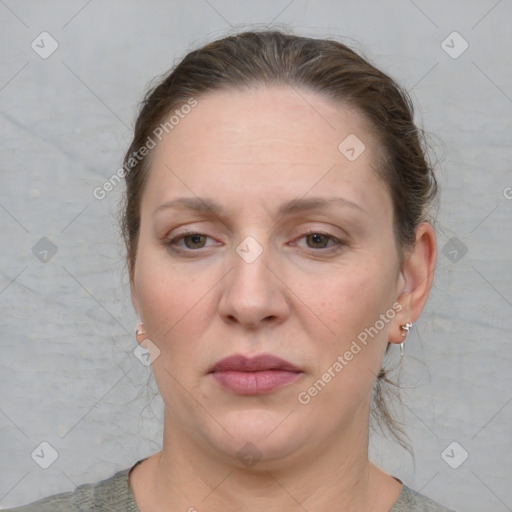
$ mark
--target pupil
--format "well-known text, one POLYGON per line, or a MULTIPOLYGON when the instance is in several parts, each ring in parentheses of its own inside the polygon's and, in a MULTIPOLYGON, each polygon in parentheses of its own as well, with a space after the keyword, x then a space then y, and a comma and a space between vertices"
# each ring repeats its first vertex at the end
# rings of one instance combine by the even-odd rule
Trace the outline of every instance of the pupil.
POLYGON ((314 245, 318 244, 322 244, 323 246, 322 241, 323 235, 319 234, 315 234, 311 235, 311 240, 314 245))
POLYGON ((193 246, 201 245, 201 240, 203 237, 203 235, 192 235, 188 237, 189 239, 190 244, 193 246))

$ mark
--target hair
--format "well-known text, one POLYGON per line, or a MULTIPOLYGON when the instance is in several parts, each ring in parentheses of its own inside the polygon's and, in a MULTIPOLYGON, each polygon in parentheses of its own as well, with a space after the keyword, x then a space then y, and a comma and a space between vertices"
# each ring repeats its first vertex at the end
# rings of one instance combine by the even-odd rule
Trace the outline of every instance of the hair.
MULTIPOLYGON (((129 273, 132 279, 135 266, 140 225, 140 204, 150 170, 151 152, 140 158, 141 150, 153 136, 155 131, 174 110, 210 92, 225 90, 246 90, 260 86, 288 86, 295 89, 311 91, 336 103, 353 109, 361 115, 378 142, 379 151, 375 169, 378 175, 388 185, 393 207, 393 226, 398 253, 402 263, 407 250, 414 246, 416 228, 422 221, 429 221, 429 212, 437 192, 437 183, 427 155, 424 133, 415 125, 413 104, 407 92, 392 79, 344 44, 334 40, 303 37, 274 30, 242 32, 219 39, 189 53, 144 96, 135 125, 133 139, 124 159, 126 193, 122 209, 121 227, 126 247, 129 273)), ((404 439, 405 433, 393 416, 385 398, 384 384, 395 385, 389 377, 389 371, 382 368, 377 376, 374 388, 371 412, 381 429, 384 425, 403 448, 411 451, 404 439)))

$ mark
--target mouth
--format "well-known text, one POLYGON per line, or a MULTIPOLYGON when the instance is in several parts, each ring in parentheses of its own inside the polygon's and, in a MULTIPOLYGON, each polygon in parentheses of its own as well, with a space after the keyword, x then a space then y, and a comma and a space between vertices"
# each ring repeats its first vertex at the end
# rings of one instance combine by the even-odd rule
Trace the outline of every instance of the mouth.
POLYGON ((216 363, 209 372, 218 384, 223 388, 240 395, 259 395, 273 392, 297 380, 304 373, 301 369, 287 361, 270 354, 263 354, 252 357, 236 354, 223 359, 216 363))

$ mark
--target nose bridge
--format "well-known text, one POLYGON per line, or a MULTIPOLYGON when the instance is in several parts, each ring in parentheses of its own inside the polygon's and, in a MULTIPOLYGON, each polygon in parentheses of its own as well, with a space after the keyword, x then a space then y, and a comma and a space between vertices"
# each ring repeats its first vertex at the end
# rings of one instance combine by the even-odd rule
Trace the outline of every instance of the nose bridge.
POLYGON ((264 319, 282 316, 285 311, 284 307, 286 303, 276 280, 268 267, 271 263, 268 239, 262 231, 262 235, 248 235, 235 248, 232 260, 233 270, 230 274, 220 305, 221 313, 224 317, 228 317, 232 320, 236 319, 240 323, 254 326, 264 319))
MULTIPOLYGON (((244 238, 236 248, 235 251, 242 260, 248 265, 250 265, 259 259, 264 260, 268 259, 268 242, 263 241, 267 246, 265 251, 264 247, 258 241, 254 236, 250 235, 244 238), (264 251, 267 254, 262 258, 260 258, 264 251)), ((261 240, 262 236, 261 235, 257 237, 261 240)))
POLYGON ((233 258, 234 270, 232 277, 232 285, 240 296, 244 298, 244 303, 249 299, 255 307, 269 292, 269 272, 267 268, 269 261, 269 253, 268 242, 262 240, 262 235, 257 236, 263 243, 258 242, 255 236, 249 235, 242 240, 235 249, 236 254, 233 258))

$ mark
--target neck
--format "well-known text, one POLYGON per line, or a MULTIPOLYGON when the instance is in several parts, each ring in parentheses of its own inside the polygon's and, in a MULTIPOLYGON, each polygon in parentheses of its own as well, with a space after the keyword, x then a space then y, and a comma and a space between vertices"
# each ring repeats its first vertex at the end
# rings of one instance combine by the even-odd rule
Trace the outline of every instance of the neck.
POLYGON ((299 507, 310 512, 318 512, 328 510, 343 510, 347 512, 365 510, 388 511, 401 490, 398 482, 390 483, 393 479, 371 464, 368 459, 368 430, 354 428, 344 436, 326 440, 314 449, 309 446, 307 453, 291 456, 272 463, 262 461, 249 468, 240 467, 240 462, 227 460, 198 445, 167 417, 164 432, 164 449, 140 465, 146 464, 143 491, 140 486, 135 486, 134 493, 141 512, 167 510, 235 512, 241 510, 245 512, 280 512, 297 511, 299 507))

